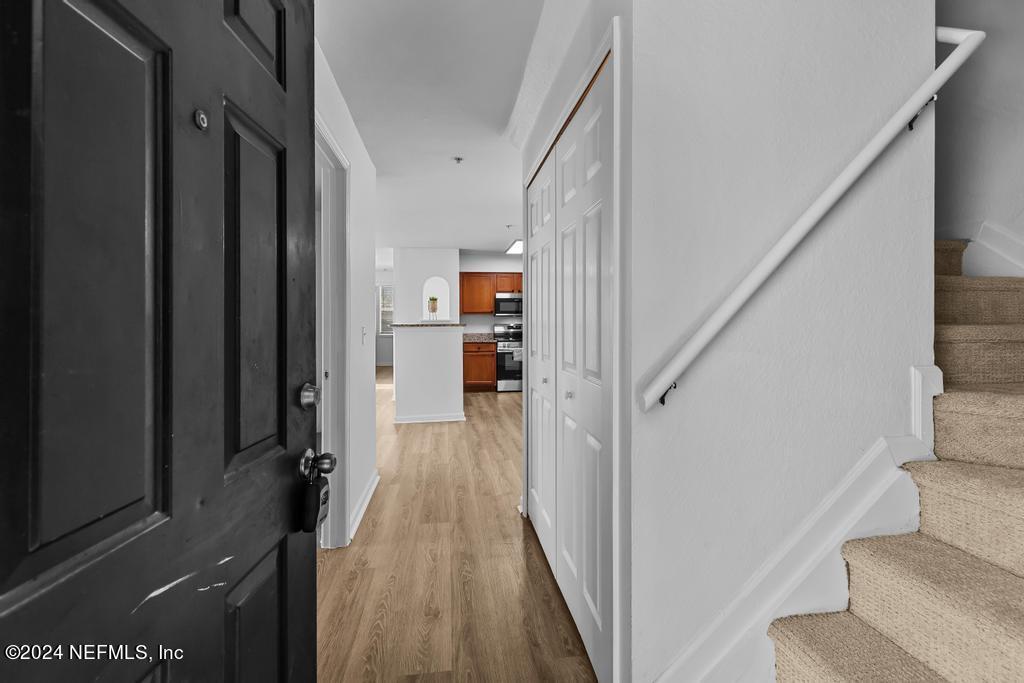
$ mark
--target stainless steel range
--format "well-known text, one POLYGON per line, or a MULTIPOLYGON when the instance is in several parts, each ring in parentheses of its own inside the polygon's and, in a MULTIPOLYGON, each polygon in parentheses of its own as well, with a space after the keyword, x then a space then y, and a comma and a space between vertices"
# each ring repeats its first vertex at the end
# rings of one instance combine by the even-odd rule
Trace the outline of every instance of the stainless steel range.
POLYGON ((497 343, 497 392, 522 391, 523 341, 523 327, 521 322, 504 324, 494 324, 493 329, 494 336, 497 343))

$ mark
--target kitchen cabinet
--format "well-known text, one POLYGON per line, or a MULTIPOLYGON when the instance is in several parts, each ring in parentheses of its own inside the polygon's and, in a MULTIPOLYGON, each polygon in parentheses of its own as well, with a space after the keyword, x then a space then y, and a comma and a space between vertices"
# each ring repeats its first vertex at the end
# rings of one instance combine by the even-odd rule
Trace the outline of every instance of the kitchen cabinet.
POLYGON ((495 273, 495 288, 496 292, 507 293, 522 293, 522 273, 495 273))
POLYGON ((510 293, 518 291, 516 288, 515 273, 495 273, 495 286, 496 292, 510 293))
POLYGON ((462 314, 493 314, 494 310, 495 286, 495 273, 484 273, 462 272, 460 276, 460 309, 462 314))
POLYGON ((464 343, 463 364, 464 391, 495 391, 497 386, 496 363, 497 358, 496 349, 496 343, 464 343))

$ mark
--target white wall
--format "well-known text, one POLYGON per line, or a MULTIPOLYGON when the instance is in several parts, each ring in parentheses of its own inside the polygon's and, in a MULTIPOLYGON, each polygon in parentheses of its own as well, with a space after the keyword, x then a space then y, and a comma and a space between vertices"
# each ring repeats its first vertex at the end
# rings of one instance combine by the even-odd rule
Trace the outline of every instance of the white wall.
POLYGON ((641 414, 636 397, 647 380, 928 75, 933 67, 935 25, 932 0, 872 4, 854 0, 689 0, 646 0, 635 4, 632 210, 629 247, 632 386, 628 398, 632 411, 632 649, 634 681, 653 681, 736 595, 767 558, 851 468, 878 437, 910 432, 909 367, 932 363, 933 112, 927 112, 805 242, 694 365, 664 406, 641 414))
MULTIPOLYGON (((943 90, 939 99, 936 138, 936 233, 941 238, 978 239, 980 244, 970 246, 965 257, 965 270, 974 275, 1022 275, 1022 264, 1019 253, 1024 246, 1024 194, 1020 186, 1024 171, 1024 82, 1020 77, 1024 56, 1024 4, 1016 0, 976 0, 969 2, 938 0, 936 5, 937 19, 941 25, 984 30, 989 35, 981 48, 943 90), (990 224, 989 231, 981 229, 986 222, 990 224), (1007 255, 1017 262, 1005 262, 1007 255)), ((940 47, 943 57, 951 48, 940 47)))
POLYGON ((499 252, 468 250, 459 250, 460 272, 523 272, 523 255, 512 255, 499 252))
MULTIPOLYGON (((376 463, 374 339, 375 315, 373 307, 374 285, 374 240, 376 213, 376 171, 321 49, 317 41, 314 56, 315 88, 315 106, 330 135, 334 139, 349 162, 348 247, 347 280, 344 291, 347 329, 345 371, 347 389, 348 427, 338 432, 347 434, 348 479, 346 491, 349 509, 344 512, 350 526, 356 522, 378 477, 376 463)), ((340 543, 344 524, 331 525, 332 544, 340 543)), ((333 476, 332 486, 341 487, 340 472, 333 476)))
MULTIPOLYGON (((471 250, 460 250, 460 272, 523 272, 523 255, 511 255, 500 252, 495 252, 471 250)), ((473 314, 463 314, 461 320, 466 325, 465 332, 470 333, 489 333, 493 331, 493 325, 500 322, 521 322, 521 318, 497 318, 491 315, 473 314)))
POLYGON ((424 299, 423 286, 427 279, 433 276, 439 276, 447 280, 450 288, 450 317, 453 322, 459 322, 459 253, 457 249, 405 248, 395 247, 394 252, 394 270, 395 322, 404 323, 416 323, 424 320, 423 303, 424 299))

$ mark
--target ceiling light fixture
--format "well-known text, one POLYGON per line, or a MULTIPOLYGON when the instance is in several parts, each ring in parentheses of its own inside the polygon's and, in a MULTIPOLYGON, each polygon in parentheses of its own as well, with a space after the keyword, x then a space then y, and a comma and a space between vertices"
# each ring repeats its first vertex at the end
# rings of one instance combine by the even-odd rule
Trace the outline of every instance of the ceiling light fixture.
POLYGON ((515 255, 521 255, 523 252, 523 240, 519 239, 513 241, 505 251, 506 254, 515 255))
POLYGON ((464 157, 456 155, 452 157, 452 158, 458 166, 460 164, 464 161, 464 157))

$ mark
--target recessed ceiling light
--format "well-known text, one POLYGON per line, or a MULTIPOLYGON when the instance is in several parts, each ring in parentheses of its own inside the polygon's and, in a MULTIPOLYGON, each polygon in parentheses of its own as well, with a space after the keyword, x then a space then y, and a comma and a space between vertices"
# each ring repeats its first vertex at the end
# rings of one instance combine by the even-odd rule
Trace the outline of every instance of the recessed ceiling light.
POLYGON ((519 255, 523 253, 523 240, 517 239, 506 249, 505 253, 512 255, 519 255))

